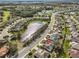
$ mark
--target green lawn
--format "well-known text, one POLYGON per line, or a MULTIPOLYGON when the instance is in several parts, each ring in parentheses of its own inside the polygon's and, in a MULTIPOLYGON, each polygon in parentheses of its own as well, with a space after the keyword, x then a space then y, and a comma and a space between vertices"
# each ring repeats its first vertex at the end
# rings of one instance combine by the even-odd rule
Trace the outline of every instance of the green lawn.
POLYGON ((70 48, 69 43, 71 42, 69 40, 65 40, 64 45, 64 53, 65 51, 64 57, 68 58, 69 57, 70 57, 68 53, 68 51, 70 48))
MULTIPOLYGON (((68 51, 70 47, 69 45, 70 41, 65 38, 63 46, 64 50, 64 53, 63 53, 59 56, 63 58, 68 58, 69 56, 68 51)), ((65 24, 63 26, 64 28, 62 32, 63 37, 65 35, 70 35, 71 33, 69 29, 68 27, 67 29, 67 25, 64 20, 64 17, 62 17, 62 22, 65 24)))
POLYGON ((5 26, 7 22, 9 17, 10 17, 10 12, 8 11, 3 11, 3 15, 2 18, 3 22, 0 23, 0 27, 5 26))
POLYGON ((3 22, 5 22, 9 19, 7 18, 10 17, 10 12, 8 11, 3 11, 3 15, 2 19, 3 17, 3 22))

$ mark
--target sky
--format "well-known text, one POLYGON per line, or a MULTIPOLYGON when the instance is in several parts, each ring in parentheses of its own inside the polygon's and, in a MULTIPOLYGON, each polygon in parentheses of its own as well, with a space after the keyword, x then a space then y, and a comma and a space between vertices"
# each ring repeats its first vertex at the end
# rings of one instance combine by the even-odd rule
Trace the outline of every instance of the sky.
POLYGON ((0 0, 1 1, 79 1, 79 0, 0 0))
POLYGON ((70 2, 79 2, 79 0, 0 0, 0 2, 3 1, 59 1, 70 2))
MULTIPOLYGON (((0 0, 1 1, 50 1, 48 0, 0 0)), ((52 1, 59 1, 57 0, 49 0, 52 1)))

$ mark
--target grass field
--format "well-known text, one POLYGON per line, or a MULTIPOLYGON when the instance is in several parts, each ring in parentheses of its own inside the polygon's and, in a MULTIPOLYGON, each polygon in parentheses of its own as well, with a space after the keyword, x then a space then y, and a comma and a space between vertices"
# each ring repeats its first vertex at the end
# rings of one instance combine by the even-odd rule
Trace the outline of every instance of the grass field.
MULTIPOLYGON (((63 46, 64 50, 64 53, 61 54, 60 57, 65 58, 69 58, 70 57, 68 53, 68 51, 70 47, 69 45, 70 41, 65 38, 63 46)), ((69 29, 68 27, 67 29, 67 25, 64 20, 64 16, 62 21, 64 22, 63 28, 64 26, 63 32, 62 30, 62 35, 70 35, 71 33, 69 29)))
POLYGON ((2 16, 3 22, 6 22, 10 16, 10 12, 8 11, 3 11, 3 18, 2 16))

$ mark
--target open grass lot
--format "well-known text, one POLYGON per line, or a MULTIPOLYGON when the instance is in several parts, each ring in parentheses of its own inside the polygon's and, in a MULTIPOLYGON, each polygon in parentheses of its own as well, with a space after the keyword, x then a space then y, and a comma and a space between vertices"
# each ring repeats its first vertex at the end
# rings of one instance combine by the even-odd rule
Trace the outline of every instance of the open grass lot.
POLYGON ((10 11, 3 11, 3 22, 6 22, 10 16, 10 11))
POLYGON ((10 11, 3 11, 3 13, 2 20, 4 21, 0 22, 0 26, 4 26, 8 21, 10 16, 10 11))

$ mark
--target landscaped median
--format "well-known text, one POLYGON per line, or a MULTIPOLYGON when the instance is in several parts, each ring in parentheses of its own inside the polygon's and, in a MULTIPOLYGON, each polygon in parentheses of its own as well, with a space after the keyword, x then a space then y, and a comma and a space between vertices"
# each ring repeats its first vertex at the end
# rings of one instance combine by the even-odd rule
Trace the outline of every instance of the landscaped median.
POLYGON ((68 53, 68 52, 70 48, 70 39, 67 39, 67 35, 70 35, 71 33, 68 27, 67 26, 66 21, 64 17, 65 16, 62 16, 62 20, 64 24, 63 27, 62 33, 63 37, 63 44, 62 45, 64 49, 64 53, 61 54, 60 57, 67 58, 69 58, 70 57, 68 53))

